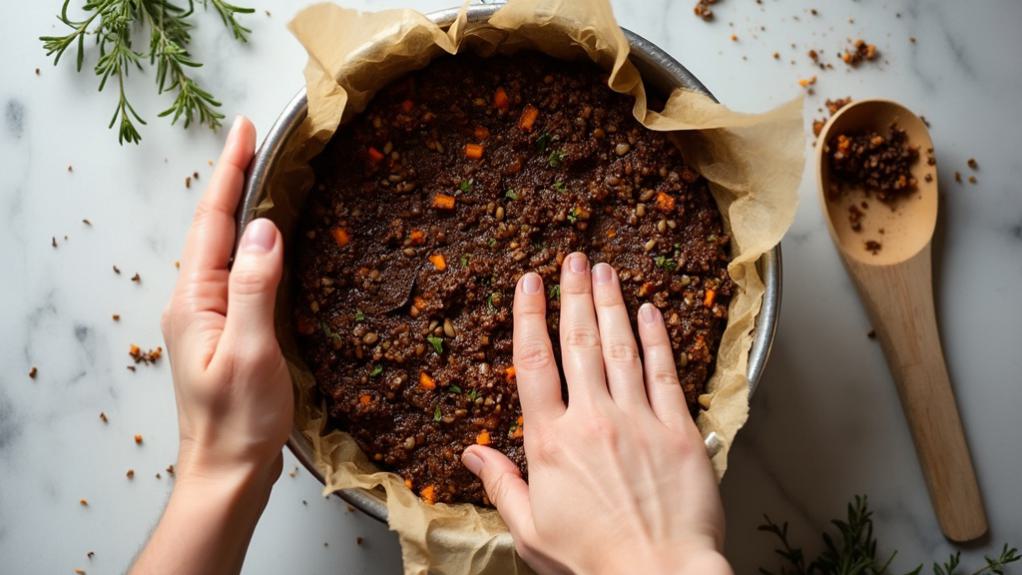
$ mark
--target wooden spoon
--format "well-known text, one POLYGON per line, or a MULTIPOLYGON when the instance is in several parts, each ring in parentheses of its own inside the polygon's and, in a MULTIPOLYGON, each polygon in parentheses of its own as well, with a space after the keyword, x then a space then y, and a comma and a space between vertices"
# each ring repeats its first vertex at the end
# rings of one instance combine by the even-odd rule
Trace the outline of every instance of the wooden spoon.
POLYGON ((937 518, 945 537, 954 541, 969 541, 984 535, 988 529, 984 508, 942 352, 933 303, 931 268, 931 241, 937 217, 938 191, 936 170, 926 159, 933 145, 925 125, 915 114, 897 103, 883 100, 862 100, 844 107, 826 123, 817 141, 818 185, 830 232, 870 316, 897 386, 937 518), (895 202, 894 208, 846 185, 844 194, 832 195, 830 167, 824 149, 829 139, 839 134, 871 131, 886 135, 892 122, 907 133, 909 144, 919 147, 920 158, 911 170, 918 183, 916 192, 895 202), (865 214, 859 231, 853 230, 849 209, 854 204, 865 214), (868 239, 881 243, 880 250, 866 248, 868 239), (869 203, 867 210, 861 207, 863 200, 869 203))

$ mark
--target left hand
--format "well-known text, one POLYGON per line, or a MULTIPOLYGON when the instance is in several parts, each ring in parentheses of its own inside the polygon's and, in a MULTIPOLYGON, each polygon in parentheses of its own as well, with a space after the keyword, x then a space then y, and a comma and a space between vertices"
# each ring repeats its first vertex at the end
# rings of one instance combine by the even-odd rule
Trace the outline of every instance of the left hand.
POLYGON ((282 273, 283 239, 273 222, 257 218, 246 228, 232 267, 228 267, 235 236, 235 212, 243 186, 245 170, 254 152, 255 129, 247 119, 239 117, 233 126, 208 188, 199 203, 183 251, 179 281, 161 321, 172 368, 179 420, 180 446, 178 465, 178 481, 186 481, 191 477, 252 476, 271 484, 280 474, 282 449, 292 426, 293 400, 291 380, 275 335, 273 319, 277 287, 282 273))

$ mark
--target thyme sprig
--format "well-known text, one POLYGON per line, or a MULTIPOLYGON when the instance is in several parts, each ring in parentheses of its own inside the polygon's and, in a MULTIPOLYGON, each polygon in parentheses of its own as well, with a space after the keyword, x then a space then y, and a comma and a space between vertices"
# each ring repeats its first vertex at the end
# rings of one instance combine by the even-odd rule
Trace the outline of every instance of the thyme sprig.
MULTIPOLYGON (((101 92, 112 79, 117 85, 119 98, 108 127, 118 124, 118 141, 138 144, 142 139, 135 123, 146 125, 145 121, 131 104, 125 89, 125 79, 133 68, 143 72, 143 60, 154 68, 158 94, 169 92, 175 95, 171 106, 159 113, 160 118, 170 116, 172 125, 182 120, 186 129, 195 121, 216 131, 225 116, 217 110, 222 104, 190 74, 193 70, 202 66, 188 51, 193 25, 190 18, 194 12, 195 0, 188 0, 187 8, 170 0, 87 0, 82 8, 84 15, 79 21, 68 16, 69 0, 65 0, 57 19, 71 30, 63 36, 40 36, 47 56, 53 56, 55 66, 67 50, 73 47, 76 54, 76 69, 80 72, 84 65, 87 37, 94 37, 99 56, 94 71, 100 80, 98 88, 101 92), (133 34, 137 29, 149 29, 148 53, 133 48, 133 34)), ((246 43, 251 30, 237 22, 236 15, 253 13, 254 9, 237 6, 222 0, 201 0, 205 10, 211 5, 236 40, 246 43)))
MULTIPOLYGON (((836 539, 831 533, 823 533, 824 549, 817 557, 808 563, 802 549, 793 545, 789 539, 787 521, 779 525, 766 516, 758 530, 772 534, 779 540, 779 546, 774 552, 783 559, 779 572, 759 568, 761 575, 894 575, 890 566, 898 552, 893 552, 881 560, 876 553, 878 544, 873 527, 872 515, 866 496, 857 496, 848 504, 845 520, 838 519, 831 522, 838 532, 836 539)), ((1005 574, 1006 565, 1022 560, 1017 549, 1006 544, 998 557, 984 556, 985 564, 970 575, 1005 574)), ((932 563, 933 575, 965 575, 959 571, 961 553, 955 553, 944 563, 932 563)), ((924 566, 920 564, 904 575, 920 575, 924 566)))

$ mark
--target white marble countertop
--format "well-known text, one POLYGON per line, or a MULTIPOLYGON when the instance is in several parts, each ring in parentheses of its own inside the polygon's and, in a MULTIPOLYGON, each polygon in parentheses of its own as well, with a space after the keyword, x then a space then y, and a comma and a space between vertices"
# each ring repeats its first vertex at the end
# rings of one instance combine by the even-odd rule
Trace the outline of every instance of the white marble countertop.
MULTIPOLYGON (((51 67, 36 36, 57 31, 57 0, 23 3, 0 19, 0 107, 0 196, 3 224, 0 228, 0 339, 0 571, 13 573, 123 572, 154 523, 172 485, 164 469, 176 456, 176 427, 168 364, 126 371, 128 344, 161 345, 158 317, 175 281, 175 260, 201 186, 182 183, 195 170, 203 183, 224 137, 200 130, 181 131, 154 117, 167 103, 153 94, 152 77, 136 73, 128 87, 147 119, 141 147, 120 147, 106 126, 116 95, 96 92, 94 76, 51 67)), ((936 247, 936 296, 945 350, 992 527, 989 541, 966 552, 973 559, 1006 541, 1022 546, 1022 500, 1017 493, 1022 465, 1022 309, 1017 300, 1022 277, 1022 159, 1019 151, 1022 35, 1022 4, 1010 0, 971 3, 867 0, 852 3, 725 0, 716 6, 717 20, 708 24, 691 15, 693 0, 621 0, 613 2, 620 22, 675 55, 725 103, 742 111, 762 111, 800 93, 797 79, 817 74, 816 95, 806 101, 807 126, 825 97, 885 97, 903 102, 930 120, 939 164, 942 208, 936 247), (850 71, 833 57, 851 36, 877 44, 883 61, 850 71), (977 185, 953 182, 971 156, 980 162, 977 185), (836 69, 815 72, 805 52, 819 49, 836 69)), ((771 540, 755 530, 763 513, 791 520, 794 535, 819 550, 818 533, 855 493, 869 493, 884 548, 898 548, 901 567, 951 552, 936 525, 896 394, 878 346, 865 336, 871 329, 827 234, 808 169, 796 222, 784 242, 783 316, 764 380, 752 402, 752 416, 734 448, 723 489, 729 524, 727 552, 740 574, 775 564, 771 540)), ((319 484, 303 470, 280 479, 252 542, 246 573, 398 573, 400 549, 387 529, 335 499, 322 499, 319 484)), ((211 14, 200 18, 194 48, 207 65, 199 74, 223 101, 225 114, 246 113, 263 133, 302 82, 303 51, 284 26, 297 8, 283 0, 256 0, 252 44, 238 47, 211 14)), ((411 0, 349 1, 347 5, 374 9, 411 4, 411 0)), ((448 7, 454 0, 416 1, 422 11, 448 7)))

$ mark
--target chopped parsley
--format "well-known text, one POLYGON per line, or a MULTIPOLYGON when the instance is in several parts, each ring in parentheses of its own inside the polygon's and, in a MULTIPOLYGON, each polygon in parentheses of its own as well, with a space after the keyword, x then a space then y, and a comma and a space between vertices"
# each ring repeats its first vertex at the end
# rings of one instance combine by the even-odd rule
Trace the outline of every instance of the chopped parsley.
POLYGON ((495 307, 493 303, 494 296, 495 294, 494 293, 490 293, 487 298, 486 302, 489 309, 493 310, 495 307))
POLYGON ((466 254, 462 254, 460 257, 460 263, 463 268, 468 266, 469 260, 469 256, 466 254))
POLYGON ((490 238, 490 239, 488 242, 488 246, 491 248, 495 247, 497 243, 497 240, 494 238, 490 238))
POLYGON ((449 393, 460 394, 463 390, 457 385, 452 384, 447 388, 447 392, 449 393))
POLYGON ((442 417, 442 413, 441 408, 438 404, 435 408, 433 415, 433 419, 436 423, 437 422, 441 421, 442 417))
POLYGON ((505 194, 506 197, 511 200, 515 200, 519 199, 519 195, 516 191, 512 189, 508 189, 505 194))
POLYGON ((560 284, 553 284, 548 290, 548 294, 549 298, 559 300, 560 294, 560 284))
POLYGON ((461 192, 466 193, 472 191, 473 185, 473 180, 469 179, 468 180, 464 180, 460 182, 458 187, 461 192))
POLYGON ((359 323, 365 321, 366 318, 364 313, 360 310, 356 308, 355 317, 354 315, 355 322, 359 323))
POLYGON ((474 401, 477 397, 477 390, 475 389, 471 389, 466 393, 467 397, 470 401, 474 401))
POLYGON ((374 365, 369 374, 371 378, 372 377, 376 377, 380 375, 383 371, 383 367, 379 365, 374 365))
POLYGON ((432 346, 436 354, 440 355, 443 351, 443 340, 440 336, 429 335, 426 339, 432 346))
POLYGON ((535 145, 537 149, 540 153, 545 153, 551 140, 551 135, 547 132, 545 132, 536 139, 535 145))
POLYGON ((565 190, 565 185, 563 181, 557 180, 559 181, 554 182, 553 187, 557 192, 563 193, 565 190))
POLYGON ((567 215, 567 219, 570 223, 574 224, 578 220, 579 216, 578 212, 577 212, 576 208, 572 208, 567 215))
POLYGON ((677 269, 677 262, 672 258, 662 255, 658 256, 654 257, 654 262, 657 267, 670 271, 677 269))
POLYGON ((547 162, 549 166, 554 168, 559 167, 564 160, 566 156, 565 152, 561 150, 554 150, 548 155, 547 162))

